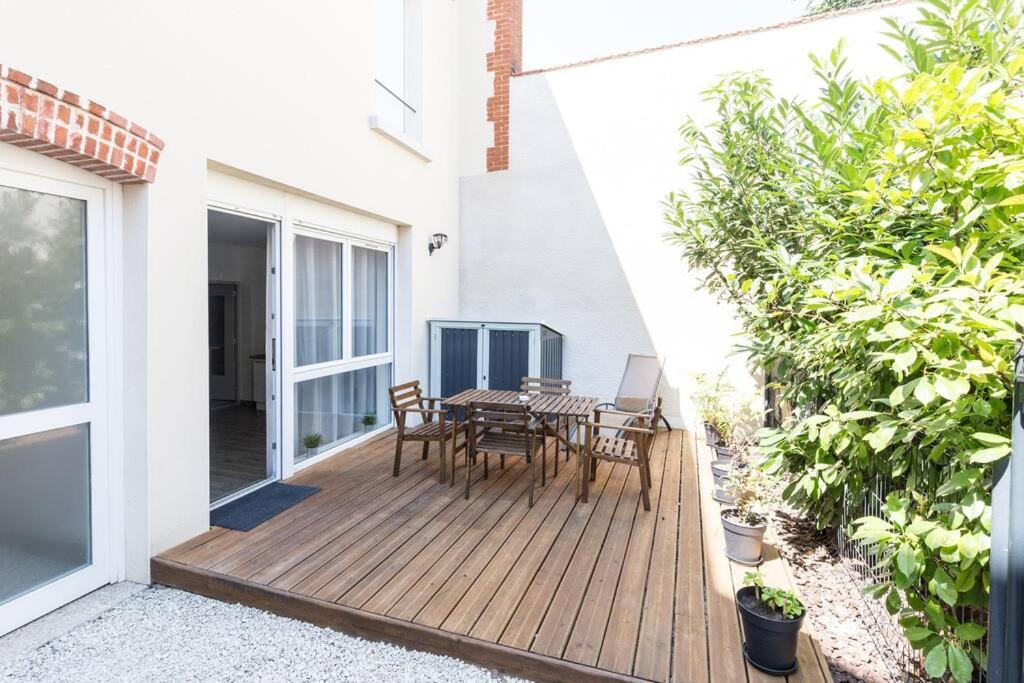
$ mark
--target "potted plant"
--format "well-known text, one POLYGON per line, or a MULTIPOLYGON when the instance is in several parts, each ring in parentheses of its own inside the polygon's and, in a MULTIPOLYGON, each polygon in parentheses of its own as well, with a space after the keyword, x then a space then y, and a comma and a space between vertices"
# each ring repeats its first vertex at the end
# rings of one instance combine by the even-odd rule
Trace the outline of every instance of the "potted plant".
POLYGON ((724 379, 724 370, 711 381, 706 374, 698 374, 695 379, 697 388, 692 397, 704 424, 706 444, 712 446, 724 444, 731 434, 733 421, 732 411, 729 407, 728 397, 732 392, 732 388, 724 379))
POLYGON ((760 671, 775 675, 784 675, 794 672, 797 667, 796 653, 799 633, 806 611, 805 607, 796 595, 786 590, 765 586, 761 572, 751 571, 745 575, 744 586, 736 594, 736 600, 740 611, 744 636, 743 652, 747 660, 760 671))
POLYGON ((377 418, 375 414, 369 413, 363 416, 361 421, 365 431, 371 431, 373 427, 377 422, 377 418))
POLYGON ((724 483, 725 492, 735 507, 728 508, 721 511, 721 520, 723 525, 727 557, 731 560, 743 564, 755 565, 761 563, 763 539, 767 526, 767 517, 762 510, 768 498, 769 484, 767 476, 761 468, 755 465, 744 467, 733 465, 728 474, 728 481, 724 483))
POLYGON ((307 454, 307 457, 312 457, 316 455, 320 446, 324 443, 323 434, 313 432, 303 435, 302 442, 307 454))

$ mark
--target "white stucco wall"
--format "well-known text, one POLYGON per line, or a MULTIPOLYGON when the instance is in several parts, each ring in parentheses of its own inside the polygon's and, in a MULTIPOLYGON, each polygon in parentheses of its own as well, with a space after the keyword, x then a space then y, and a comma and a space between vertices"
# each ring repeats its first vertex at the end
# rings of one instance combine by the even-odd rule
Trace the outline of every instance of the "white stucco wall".
POLYGON ((814 96, 816 85, 807 55, 831 50, 841 36, 847 38, 849 63, 858 74, 869 74, 892 68, 892 59, 878 47, 883 16, 912 14, 912 6, 902 5, 574 67, 515 77, 512 82, 510 170, 463 179, 460 314, 466 319, 543 321, 566 334, 564 373, 579 391, 612 400, 628 353, 656 353, 667 360, 663 391, 669 416, 692 419, 689 401, 695 373, 727 370, 734 383, 752 396, 758 393, 741 357, 730 354, 738 328, 729 310, 693 288, 698 281, 681 260, 679 248, 665 243, 661 203, 669 191, 687 187, 689 173, 678 166, 678 127, 686 115, 709 122, 714 112, 700 93, 726 72, 760 69, 772 79, 780 95, 814 96))
POLYGON ((484 71, 490 25, 485 19, 483 0, 423 3, 423 146, 430 163, 368 128, 368 117, 373 114, 373 3, 316 0, 288 3, 277 0, 183 1, 155 4, 118 0, 85 3, 59 0, 46 6, 45 30, 39 29, 40 7, 27 2, 5 6, 5 23, 25 29, 5 32, 0 61, 98 102, 146 126, 167 141, 155 184, 126 193, 126 308, 125 391, 133 403, 125 430, 128 559, 129 577, 143 578, 147 557, 207 529, 208 436, 206 207, 209 162, 239 171, 252 183, 268 183, 374 215, 404 227, 396 255, 401 282, 397 344, 408 354, 407 376, 426 378, 426 318, 455 315, 458 304, 459 223, 458 177, 483 172, 489 124, 483 118, 489 80, 484 71), (427 257, 428 236, 443 231, 452 237, 448 247, 427 257))

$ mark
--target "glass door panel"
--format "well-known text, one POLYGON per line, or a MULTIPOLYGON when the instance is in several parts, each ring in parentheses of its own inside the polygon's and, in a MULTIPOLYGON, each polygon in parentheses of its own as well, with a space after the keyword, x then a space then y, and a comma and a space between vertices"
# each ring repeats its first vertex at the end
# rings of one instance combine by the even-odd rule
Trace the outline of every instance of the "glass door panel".
POLYGON ((388 352, 388 309, 389 293, 388 274, 388 252, 356 246, 352 246, 353 287, 352 292, 353 355, 358 357, 388 352))
POLYGON ((0 635, 108 582, 109 531, 105 528, 106 500, 104 300, 104 244, 103 190, 0 170, 0 445, 0 635))
POLYGON ((387 392, 391 379, 391 364, 384 364, 299 382, 295 391, 297 445, 296 462, 301 462, 338 446, 345 442, 392 423, 387 392), (314 441, 321 441, 319 446, 306 446, 314 441), (310 440, 314 435, 321 438, 310 440))
POLYGON ((295 237, 295 318, 295 366, 302 366, 340 360, 343 353, 343 244, 300 235, 295 237))

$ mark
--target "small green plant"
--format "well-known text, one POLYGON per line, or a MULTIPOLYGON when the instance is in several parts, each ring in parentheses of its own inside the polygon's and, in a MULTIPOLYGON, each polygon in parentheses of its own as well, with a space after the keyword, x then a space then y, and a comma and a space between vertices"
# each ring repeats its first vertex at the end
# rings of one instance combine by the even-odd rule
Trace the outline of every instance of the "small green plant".
POLYGON ((744 585, 754 586, 757 599, 764 604, 780 612, 788 619, 796 619, 805 613, 805 606, 794 593, 783 589, 766 586, 762 574, 758 571, 748 571, 744 577, 744 585))
POLYGON ((377 422, 377 418, 375 414, 369 413, 363 416, 361 421, 364 426, 369 427, 374 426, 377 422))
POLYGON ((727 445, 731 440, 738 416, 737 412, 730 404, 731 397, 734 392, 733 388, 724 377, 724 371, 713 378, 703 373, 696 375, 695 380, 697 390, 692 394, 692 398, 703 421, 712 426, 727 445))
POLYGON ((315 433, 309 433, 303 436, 302 441, 303 444, 306 449, 315 449, 320 447, 324 443, 324 438, 322 434, 313 432, 315 433))
POLYGON ((732 518, 736 521, 749 526, 758 526, 764 524, 766 519, 765 511, 772 501, 774 488, 770 475, 759 465, 751 463, 744 463, 742 456, 739 460, 734 457, 733 463, 725 489, 733 499, 736 510, 732 518))

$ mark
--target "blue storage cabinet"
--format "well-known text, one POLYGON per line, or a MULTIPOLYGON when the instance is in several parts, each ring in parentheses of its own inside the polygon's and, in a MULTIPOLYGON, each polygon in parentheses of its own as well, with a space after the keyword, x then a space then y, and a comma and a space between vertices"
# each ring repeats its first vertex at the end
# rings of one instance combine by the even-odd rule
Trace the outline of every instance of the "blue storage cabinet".
POLYGON ((563 335, 543 323, 516 323, 481 321, 443 320, 430 320, 430 395, 447 397, 469 388, 519 390, 523 376, 537 376, 562 378, 563 335))

